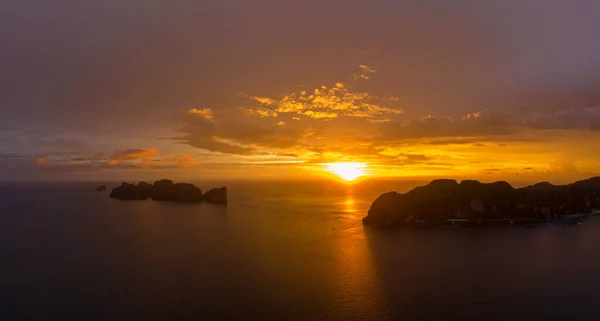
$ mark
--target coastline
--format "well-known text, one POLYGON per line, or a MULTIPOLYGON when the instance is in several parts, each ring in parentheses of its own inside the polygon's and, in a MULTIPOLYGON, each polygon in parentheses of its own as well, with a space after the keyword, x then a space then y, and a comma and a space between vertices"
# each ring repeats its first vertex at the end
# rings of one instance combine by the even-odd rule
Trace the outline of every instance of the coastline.
POLYGON ((381 228, 389 228, 407 225, 456 225, 463 226, 516 225, 531 226, 578 223, 597 213, 600 208, 600 177, 594 177, 566 185, 553 185, 545 181, 529 186, 515 189, 509 183, 502 181, 490 183, 483 183, 472 180, 464 180, 460 182, 450 179, 441 179, 435 180, 426 185, 417 187, 406 193, 388 192, 380 195, 372 204, 367 215, 363 220, 363 224, 370 225, 381 228))
POLYGON ((566 226, 580 224, 595 216, 600 216, 600 210, 589 213, 585 213, 565 215, 560 218, 513 218, 491 219, 453 219, 432 221, 418 220, 403 223, 398 225, 390 224, 385 224, 381 226, 372 226, 378 228, 386 228, 393 229, 401 227, 412 228, 441 227, 460 227, 467 228, 490 227, 522 227, 555 226, 562 225, 566 226))

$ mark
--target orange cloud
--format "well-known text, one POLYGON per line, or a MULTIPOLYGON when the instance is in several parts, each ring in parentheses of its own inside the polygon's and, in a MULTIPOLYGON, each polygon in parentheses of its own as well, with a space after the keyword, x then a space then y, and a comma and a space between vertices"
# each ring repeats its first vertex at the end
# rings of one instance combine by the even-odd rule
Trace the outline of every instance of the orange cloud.
POLYGON ((191 156, 186 154, 187 155, 183 155, 179 158, 178 163, 177 162, 179 168, 183 168, 192 166, 198 164, 198 161, 191 156))
POLYGON ((378 72, 374 69, 366 65, 362 64, 360 64, 359 67, 360 68, 362 72, 367 73, 375 73, 378 72))
POLYGON ((356 80, 362 79, 365 80, 369 80, 370 78, 370 77, 363 74, 354 74, 353 77, 356 80))
POLYGON ((252 96, 250 98, 262 104, 267 105, 271 105, 277 102, 273 99, 264 97, 252 96))
POLYGON ((242 111, 245 115, 257 115, 261 117, 261 118, 270 117, 277 117, 278 113, 274 111, 267 109, 257 108, 255 109, 242 107, 238 107, 238 109, 242 111))
POLYGON ((299 111, 298 114, 304 115, 310 118, 317 119, 332 119, 338 117, 338 114, 329 112, 322 112, 309 110, 307 111, 299 111))
POLYGON ((124 170, 147 169, 162 169, 185 168, 198 165, 199 163, 193 156, 186 154, 181 154, 161 156, 156 149, 130 149, 122 151, 117 151, 109 158, 103 157, 99 154, 92 156, 72 155, 39 157, 35 159, 35 166, 56 172, 81 172, 99 170, 124 170))
POLYGON ((198 116, 212 121, 214 117, 214 115, 212 109, 210 108, 197 109, 193 108, 193 109, 188 110, 188 113, 192 115, 198 116))
POLYGON ((279 100, 269 99, 269 105, 273 105, 272 109, 260 109, 263 111, 247 109, 247 112, 258 113, 261 117, 270 116, 277 116, 277 113, 293 113, 315 119, 331 119, 340 116, 346 116, 372 118, 379 115, 392 114, 401 114, 404 110, 382 106, 378 103, 386 100, 363 92, 352 92, 349 87, 342 83, 338 82, 331 87, 321 86, 313 90, 312 92, 304 91, 297 93, 292 93, 284 94, 279 100))
POLYGON ((35 161, 35 165, 38 166, 44 166, 49 165, 53 162, 48 158, 42 157, 37 157, 35 161))
POLYGON ((144 157, 139 164, 140 167, 145 168, 173 168, 175 167, 180 168, 184 168, 199 164, 199 163, 193 156, 186 154, 181 155, 170 156, 160 157, 144 157))
POLYGON ((122 161, 128 161, 137 160, 154 156, 158 156, 158 150, 153 148, 139 148, 137 149, 129 149, 121 151, 117 151, 113 153, 113 154, 110 158, 108 163, 111 165, 115 165, 122 161))

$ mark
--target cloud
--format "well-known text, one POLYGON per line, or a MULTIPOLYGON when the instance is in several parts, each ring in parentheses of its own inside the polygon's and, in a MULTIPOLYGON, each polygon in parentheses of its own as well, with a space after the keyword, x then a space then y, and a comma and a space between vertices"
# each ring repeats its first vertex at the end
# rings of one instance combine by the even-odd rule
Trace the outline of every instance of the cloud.
POLYGON ((280 121, 276 124, 279 126, 284 126, 285 124, 285 122, 284 121, 280 121))
POLYGON ((178 155, 162 157, 154 157, 156 158, 149 157, 143 158, 139 164, 140 167, 149 169, 156 168, 184 168, 200 164, 195 158, 190 155, 184 154, 182 155, 178 155))
POLYGON ((49 156, 37 157, 34 163, 36 167, 43 169, 55 171, 75 172, 80 171, 109 170, 128 169, 156 169, 179 168, 184 168, 200 164, 194 157, 188 154, 180 154, 161 156, 156 149, 137 148, 120 151, 115 151, 111 157, 107 158, 98 154, 90 156, 86 155, 70 156, 49 156))
POLYGON ((204 150, 226 154, 243 155, 249 155, 254 153, 254 149, 237 145, 224 141, 218 134, 220 129, 215 122, 199 117, 193 117, 193 115, 185 114, 183 116, 184 125, 179 129, 180 135, 170 138, 171 140, 204 150))
POLYGON ((271 117, 277 117, 278 113, 274 111, 268 109, 260 108, 252 108, 238 107, 238 109, 244 113, 244 114, 249 116, 256 115, 262 118, 271 117))
POLYGON ((250 98, 264 105, 271 105, 276 103, 277 102, 273 99, 264 97, 252 96, 250 98))
POLYGON ((52 162, 49 158, 41 157, 37 157, 35 160, 35 166, 41 167, 42 166, 47 166, 51 164, 52 164, 52 162))
POLYGON ((138 148, 136 149, 130 149, 119 151, 115 151, 109 160, 109 163, 114 164, 119 163, 117 162, 124 161, 135 160, 150 157, 158 156, 158 150, 153 148, 138 148))
POLYGON ((554 113, 537 113, 524 121, 525 125, 530 126, 531 128, 543 130, 559 129, 568 130, 578 129, 589 130, 600 130, 600 107, 587 107, 583 108, 573 108, 561 110, 554 113))
POLYGON ((359 67, 360 68, 362 72, 367 73, 376 73, 376 70, 366 65, 362 64, 360 64, 359 67))
POLYGON ((217 127, 217 133, 218 137, 247 146, 256 148, 261 147, 280 148, 290 148, 298 145, 302 137, 302 132, 276 125, 271 123, 262 125, 258 125, 240 122, 226 122, 217 127))
POLYGON ((388 123, 392 121, 393 120, 389 118, 385 118, 383 119, 368 119, 367 121, 370 123, 375 124, 388 123))
POLYGON ((186 154, 187 155, 181 155, 178 159, 176 156, 175 161, 176 161, 179 168, 183 168, 192 166, 198 164, 198 162, 195 158, 191 156, 186 154))
POLYGON ((255 150, 251 148, 230 144, 225 142, 219 141, 218 137, 212 136, 203 136, 190 134, 186 134, 182 136, 175 138, 175 140, 189 145, 196 148, 203 149, 208 151, 221 153, 225 154, 242 155, 250 155, 254 154, 255 150))
POLYGON ((210 108, 197 109, 193 108, 194 109, 189 109, 188 112, 189 114, 204 118, 211 121, 213 120, 214 116, 212 109, 210 108))
POLYGON ((381 125, 380 138, 386 140, 401 140, 422 138, 441 137, 457 138, 513 134, 518 131, 517 122, 500 114, 493 113, 487 110, 482 110, 475 113, 468 114, 457 120, 450 118, 439 118, 430 115, 425 117, 420 120, 414 120, 409 123, 404 125, 400 125, 395 122, 390 122, 381 125))
POLYGON ((369 76, 362 74, 354 74, 353 77, 355 80, 369 80, 370 78, 369 76))
POLYGON ((277 116, 277 113, 282 114, 293 114, 300 115, 315 119, 330 119, 342 116, 372 118, 383 115, 393 114, 398 115, 404 111, 399 108, 393 108, 381 105, 380 102, 386 100, 366 93, 352 91, 350 87, 337 81, 332 87, 322 86, 309 92, 305 90, 298 93, 288 93, 284 94, 278 99, 269 99, 269 115, 277 116))
POLYGON ((406 124, 399 124, 395 122, 389 122, 381 125, 380 138, 386 140, 403 140, 425 138, 432 138, 429 144, 470 144, 500 136, 522 134, 527 131, 558 130, 589 130, 593 131, 600 130, 600 107, 586 107, 584 108, 573 108, 560 110, 553 113, 538 113, 531 115, 523 115, 517 116, 486 109, 467 114, 457 119, 447 118, 438 118, 434 116, 427 116, 420 120, 414 120, 406 124))
POLYGON ((338 114, 333 112, 328 112, 316 111, 310 110, 304 111, 300 110, 302 111, 298 111, 298 114, 306 116, 310 118, 317 119, 332 119, 338 117, 338 114))

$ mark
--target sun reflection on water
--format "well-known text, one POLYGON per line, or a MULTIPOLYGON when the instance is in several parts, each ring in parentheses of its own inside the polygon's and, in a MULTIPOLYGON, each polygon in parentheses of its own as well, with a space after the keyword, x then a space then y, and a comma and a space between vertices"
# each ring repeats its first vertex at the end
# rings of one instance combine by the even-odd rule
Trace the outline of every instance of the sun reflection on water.
POLYGON ((333 251, 335 259, 335 267, 331 276, 336 295, 334 299, 335 303, 333 309, 337 315, 347 315, 362 316, 366 319, 389 319, 389 312, 385 305, 383 289, 374 264, 370 247, 368 243, 364 228, 357 217, 362 213, 360 199, 355 196, 355 191, 350 187, 342 201, 345 212, 349 214, 343 224, 343 228, 337 228, 338 232, 333 235, 335 247, 333 251))
POLYGON ((353 195, 348 195, 347 199, 344 202, 345 208, 346 206, 346 211, 350 213, 354 213, 356 212, 355 203, 355 199, 351 196, 353 195))

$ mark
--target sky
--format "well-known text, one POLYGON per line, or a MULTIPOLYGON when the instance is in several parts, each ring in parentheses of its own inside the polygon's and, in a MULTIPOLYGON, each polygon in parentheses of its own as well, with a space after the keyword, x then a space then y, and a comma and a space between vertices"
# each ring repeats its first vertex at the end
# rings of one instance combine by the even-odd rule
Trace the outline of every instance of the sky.
POLYGON ((546 180, 564 182, 600 174, 600 42, 596 41, 600 24, 600 2, 593 0, 400 1, 396 0, 345 1, 205 0, 138 1, 130 0, 4 0, 0 16, 0 180, 136 180, 169 177, 175 179, 286 179, 316 177, 324 173, 328 162, 364 162, 369 177, 466 177, 484 180, 546 180))

